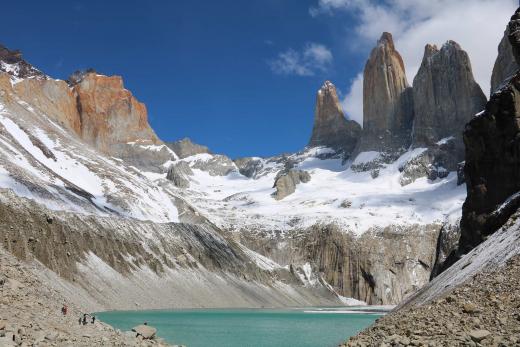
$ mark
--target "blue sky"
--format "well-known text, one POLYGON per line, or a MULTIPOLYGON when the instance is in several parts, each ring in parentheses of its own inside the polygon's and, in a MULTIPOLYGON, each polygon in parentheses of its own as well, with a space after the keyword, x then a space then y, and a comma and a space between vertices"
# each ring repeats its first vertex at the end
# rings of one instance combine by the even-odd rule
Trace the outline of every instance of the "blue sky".
MULTIPOLYGON (((0 42, 11 48, 21 49, 26 59, 53 77, 64 78, 77 69, 94 68, 100 73, 122 75, 126 86, 141 101, 147 105, 151 124, 159 136, 166 141, 187 137, 210 147, 213 151, 234 157, 257 155, 264 156, 299 150, 305 146, 311 134, 316 91, 326 79, 331 79, 346 98, 346 107, 360 121, 359 75, 371 47, 383 30, 394 31, 398 48, 403 47, 405 60, 412 72, 419 65, 423 45, 428 42, 439 43, 448 38, 471 42, 472 26, 468 24, 468 34, 452 31, 445 33, 429 25, 442 10, 455 15, 456 25, 460 25, 453 3, 461 4, 479 29, 490 33, 484 43, 474 46, 475 53, 487 45, 495 50, 506 20, 517 0, 461 0, 456 2, 445 0, 310 0, 130 1, 73 1, 57 0, 13 2, 3 4, 1 27, 0 42), (420 26, 425 26, 424 39, 410 36, 420 26), (491 29, 479 22, 482 17, 495 23, 491 29), (475 15, 468 9, 468 4, 475 6, 475 15)), ((482 63, 482 79, 488 78, 486 69, 496 54, 492 52, 482 63)))

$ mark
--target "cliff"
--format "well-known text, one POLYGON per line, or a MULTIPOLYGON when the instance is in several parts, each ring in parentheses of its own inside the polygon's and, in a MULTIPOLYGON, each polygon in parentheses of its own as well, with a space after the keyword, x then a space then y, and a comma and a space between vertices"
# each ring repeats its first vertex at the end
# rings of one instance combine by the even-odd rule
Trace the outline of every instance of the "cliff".
POLYGON ((407 149, 409 145, 413 118, 413 97, 412 90, 408 83, 402 58, 395 48, 392 35, 384 32, 377 45, 372 51, 364 69, 363 100, 364 117, 363 122, 363 132, 359 145, 359 152, 366 151, 379 151, 388 152, 407 149))
POLYGON ((326 81, 317 93, 314 123, 311 137, 308 146, 314 147, 323 146, 342 150, 349 155, 355 148, 361 132, 361 126, 354 121, 346 119, 340 104, 335 87, 330 81, 326 81))

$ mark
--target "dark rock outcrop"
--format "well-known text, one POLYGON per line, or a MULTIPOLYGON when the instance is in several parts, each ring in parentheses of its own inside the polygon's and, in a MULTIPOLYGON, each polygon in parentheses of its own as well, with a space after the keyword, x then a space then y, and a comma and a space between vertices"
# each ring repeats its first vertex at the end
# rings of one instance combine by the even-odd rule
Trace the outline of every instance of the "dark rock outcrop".
POLYGON ((495 92, 501 85, 519 69, 519 67, 514 58, 511 45, 508 38, 509 31, 510 30, 506 29, 503 37, 498 47, 498 55, 494 65, 491 80, 491 94, 495 92))
POLYGON ((291 169, 284 172, 279 173, 275 179, 274 188, 276 188, 276 192, 272 196, 277 200, 281 200, 291 194, 295 192, 297 185, 301 183, 306 183, 310 181, 311 177, 309 173, 305 171, 291 169))
POLYGON ((256 178, 257 173, 263 168, 263 164, 261 158, 250 157, 240 158, 233 161, 238 168, 240 173, 246 177, 251 178, 256 178))
POLYGON ((330 81, 326 81, 317 93, 316 102, 314 124, 311 138, 309 142, 309 147, 314 147, 323 146, 343 150, 349 154, 354 150, 361 132, 361 127, 357 122, 346 119, 340 104, 335 87, 330 81))
POLYGON ((456 146, 455 150, 459 157, 459 161, 463 161, 463 153, 462 134, 465 124, 477 113, 484 109, 487 100, 479 85, 475 82, 469 57, 455 41, 447 41, 440 50, 435 46, 427 44, 421 66, 413 82, 414 117, 412 146, 417 147, 430 147, 442 139, 454 137, 456 146))
POLYGON ((388 33, 384 33, 376 46, 372 51, 364 70, 363 101, 364 110, 363 131, 357 152, 368 151, 392 151, 405 149, 409 147, 413 116, 413 92, 407 81, 404 64, 402 58, 395 48, 392 35, 388 33))
POLYGON ((206 153, 210 153, 208 147, 194 143, 188 138, 184 138, 174 142, 165 143, 170 148, 182 159, 193 155, 206 153))
POLYGON ((18 50, 10 50, 4 46, 0 44, 0 71, 3 71, 14 77, 23 78, 32 78, 45 79, 48 77, 43 73, 37 69, 27 62, 22 58, 22 53, 18 50))
MULTIPOLYGON (((459 245, 458 255, 466 253, 479 244, 489 235, 493 233, 504 224, 507 220, 520 206, 520 200, 517 195, 520 189, 520 73, 519 71, 504 86, 492 95, 484 112, 471 120, 466 127, 464 134, 464 140, 466 147, 466 153, 465 176, 468 194, 463 207, 463 215, 461 223, 461 237, 459 245)), ((516 61, 520 63, 520 8, 512 18, 509 27, 510 33, 509 38, 516 61)))
POLYGON ((174 164, 169 167, 166 178, 174 183, 174 185, 180 188, 187 188, 190 186, 189 177, 193 175, 193 172, 190 167, 188 163, 181 161, 174 164))

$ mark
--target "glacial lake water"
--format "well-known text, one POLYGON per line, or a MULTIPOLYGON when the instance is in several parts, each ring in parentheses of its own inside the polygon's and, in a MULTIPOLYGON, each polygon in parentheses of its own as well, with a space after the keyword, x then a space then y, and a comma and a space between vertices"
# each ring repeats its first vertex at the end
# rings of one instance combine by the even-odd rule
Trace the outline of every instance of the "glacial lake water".
POLYGON ((344 308, 340 309, 309 308, 292 310, 214 309, 134 311, 101 312, 97 314, 98 318, 118 329, 125 331, 145 322, 158 329, 158 335, 171 344, 182 344, 188 347, 307 347, 335 347, 346 339, 372 324, 379 315, 372 313, 353 313, 344 308))

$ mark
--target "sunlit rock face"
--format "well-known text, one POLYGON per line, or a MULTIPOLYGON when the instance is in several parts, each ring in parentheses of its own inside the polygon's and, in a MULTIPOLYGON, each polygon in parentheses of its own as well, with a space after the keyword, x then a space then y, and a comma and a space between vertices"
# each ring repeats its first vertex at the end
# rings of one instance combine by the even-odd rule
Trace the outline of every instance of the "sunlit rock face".
POLYGON ((118 76, 105 76, 94 73, 88 73, 83 76, 82 80, 73 87, 77 97, 78 109, 81 121, 81 136, 86 142, 107 153, 118 152, 118 146, 137 141, 150 144, 157 144, 161 142, 149 125, 146 106, 138 101, 130 92, 124 88, 122 78, 118 76))
POLYGON ((413 95, 415 115, 413 127, 413 136, 412 143, 414 147, 429 147, 446 138, 455 137, 456 149, 459 154, 459 159, 463 161, 463 153, 462 134, 465 125, 474 115, 483 110, 487 100, 479 85, 475 82, 469 57, 467 53, 455 41, 447 41, 440 50, 435 46, 427 44, 421 66, 414 80, 413 87, 413 95))
POLYGON ((308 145, 312 147, 317 147, 321 146, 344 150, 345 152, 350 154, 355 147, 361 132, 361 127, 357 122, 346 119, 340 104, 335 87, 330 81, 326 81, 317 93, 314 124, 311 138, 308 145))
POLYGON ((403 59, 395 47, 391 33, 383 33, 377 45, 372 51, 364 69, 363 102, 364 111, 363 132, 358 148, 358 152, 367 151, 391 151, 405 149, 409 146, 413 117, 413 99, 412 90, 407 81, 403 59))

